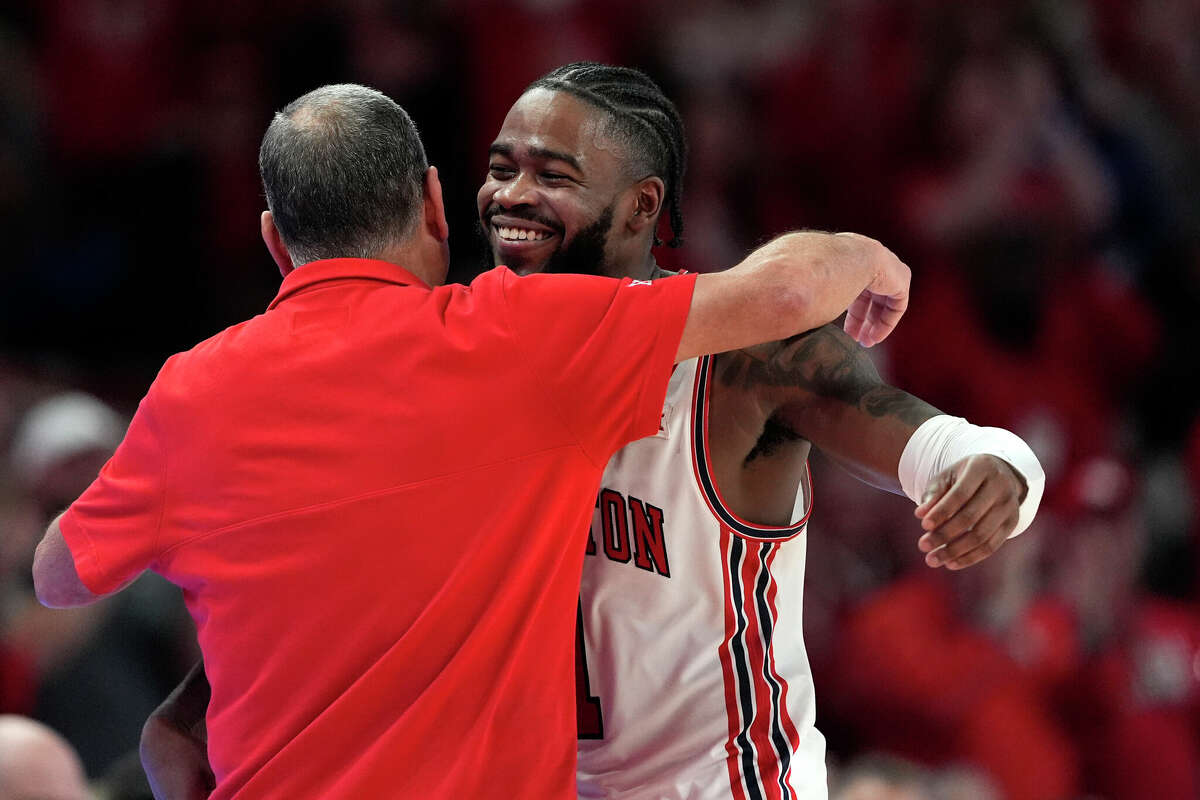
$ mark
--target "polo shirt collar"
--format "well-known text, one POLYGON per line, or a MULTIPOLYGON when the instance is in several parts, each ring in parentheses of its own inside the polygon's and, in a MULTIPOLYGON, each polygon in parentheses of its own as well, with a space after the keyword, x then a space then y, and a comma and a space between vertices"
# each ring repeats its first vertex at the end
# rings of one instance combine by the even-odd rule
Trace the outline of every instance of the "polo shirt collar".
POLYGON ((400 285, 410 285, 427 288, 427 284, 412 273, 395 264, 375 259, 349 258, 338 258, 311 262, 296 268, 283 279, 279 292, 267 308, 272 310, 286 298, 318 283, 337 280, 371 280, 400 285))

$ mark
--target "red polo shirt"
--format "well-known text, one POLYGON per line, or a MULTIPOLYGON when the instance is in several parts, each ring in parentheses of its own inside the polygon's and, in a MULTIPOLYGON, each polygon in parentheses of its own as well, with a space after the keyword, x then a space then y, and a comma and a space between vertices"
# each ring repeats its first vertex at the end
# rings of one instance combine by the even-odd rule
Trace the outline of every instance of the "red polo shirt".
POLYGON ((308 264, 290 273, 268 311, 169 359, 148 392, 115 456, 59 523, 83 582, 95 593, 109 593, 148 567, 181 586, 197 628, 213 692, 208 714, 209 755, 219 783, 213 798, 575 798, 574 627, 583 548, 601 472, 610 455, 626 443, 656 431, 669 374, 690 304, 694 275, 644 283, 579 276, 516 276, 505 268, 493 269, 467 286, 428 287, 398 266, 346 258, 308 264))

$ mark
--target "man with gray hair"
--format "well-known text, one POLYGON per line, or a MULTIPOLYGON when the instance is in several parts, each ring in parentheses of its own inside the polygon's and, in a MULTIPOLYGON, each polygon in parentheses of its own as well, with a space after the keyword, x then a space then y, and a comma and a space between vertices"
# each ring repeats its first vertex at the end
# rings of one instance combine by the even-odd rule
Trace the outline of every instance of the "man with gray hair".
MULTIPOLYGON (((38 596, 51 607, 86 604, 118 590, 147 568, 180 585, 197 628, 211 687, 206 729, 217 798, 575 797, 574 625, 588 520, 603 467, 617 448, 657 431, 672 364, 703 354, 779 339, 830 321, 848 308, 847 331, 865 345, 886 338, 907 306, 909 271, 882 244, 851 234, 794 233, 777 238, 725 273, 647 281, 564 275, 519 277, 500 266, 465 286, 445 286, 448 230, 436 169, 427 165, 415 127, 396 103, 365 87, 332 85, 303 96, 276 115, 265 136, 259 161, 269 208, 261 217, 263 238, 285 279, 269 310, 169 359, 142 401, 123 442, 96 480, 47 530, 33 567, 38 596)), ((586 160, 612 158, 596 140, 579 155, 586 160)))

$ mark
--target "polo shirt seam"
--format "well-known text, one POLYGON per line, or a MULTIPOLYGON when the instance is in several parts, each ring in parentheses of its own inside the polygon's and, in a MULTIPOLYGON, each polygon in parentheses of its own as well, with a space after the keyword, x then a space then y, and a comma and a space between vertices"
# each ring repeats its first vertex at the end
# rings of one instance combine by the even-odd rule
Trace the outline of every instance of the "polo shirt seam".
POLYGON ((180 547, 223 533, 245 527, 316 510, 344 505, 411 489, 426 484, 445 480, 460 475, 538 456, 558 450, 572 449, 583 450, 576 444, 555 446, 476 466, 364 493, 271 513, 227 525, 211 530, 199 532, 182 540, 163 551, 159 556, 160 560, 166 558, 180 547))
MULTIPOLYGON (((669 354, 670 360, 666 372, 666 379, 663 385, 663 403, 665 401, 671 375, 677 363, 674 358, 677 354, 683 331, 686 327, 695 288, 695 277, 686 288, 673 288, 684 285, 679 283, 668 285, 672 288, 662 290, 686 293, 688 301, 682 312, 682 319, 674 318, 668 313, 656 314, 656 327, 655 338, 652 354, 663 346, 663 338, 669 331, 675 334, 675 350, 669 354)), ((647 376, 642 382, 641 391, 643 395, 651 389, 650 382, 656 378, 649 373, 653 370, 646 370, 647 376)), ((660 402, 658 405, 647 409, 649 415, 659 414, 661 421, 662 407, 660 402)), ((690 274, 684 270, 676 275, 658 280, 668 280, 672 277, 679 277, 690 274)), ((661 303, 665 307, 669 307, 669 300, 661 303)), ((649 399, 643 401, 649 404, 649 399)))
MULTIPOLYGON (((551 400, 549 404, 561 422, 575 439, 578 447, 588 461, 593 467, 603 470, 606 464, 598 464, 583 442, 582 438, 571 424, 556 400, 551 400)), ((513 323, 511 315, 511 310, 507 296, 507 281, 504 276, 500 282, 506 323, 518 350, 522 351, 526 349, 519 330, 513 323)), ((521 367, 534 386, 538 383, 538 376, 528 369, 529 358, 520 359, 521 367)))
MULTIPOLYGON (((647 394, 651 380, 656 377, 652 364, 650 369, 639 370, 639 387, 637 404, 638 414, 646 413, 649 417, 657 411, 661 420, 662 409, 647 409, 647 394)), ((664 325, 664 320, 668 315, 659 313, 656 317, 656 324, 654 338, 649 353, 651 358, 657 355, 658 351, 661 347, 664 325)))

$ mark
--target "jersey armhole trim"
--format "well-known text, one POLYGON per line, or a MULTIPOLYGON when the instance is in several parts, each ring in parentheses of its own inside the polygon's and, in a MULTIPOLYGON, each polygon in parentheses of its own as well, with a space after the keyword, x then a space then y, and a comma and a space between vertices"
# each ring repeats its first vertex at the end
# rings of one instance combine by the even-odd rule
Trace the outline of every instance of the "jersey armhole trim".
POLYGON ((776 542, 789 540, 804 532, 812 510, 812 487, 810 467, 806 459, 803 489, 805 495, 804 512, 800 519, 786 526, 764 525, 750 522, 735 514, 724 501, 717 485, 711 461, 708 437, 708 415, 711 402, 712 356, 705 355, 700 359, 697 367, 692 401, 691 432, 692 458, 695 476, 701 493, 714 516, 738 536, 756 541, 776 542))

